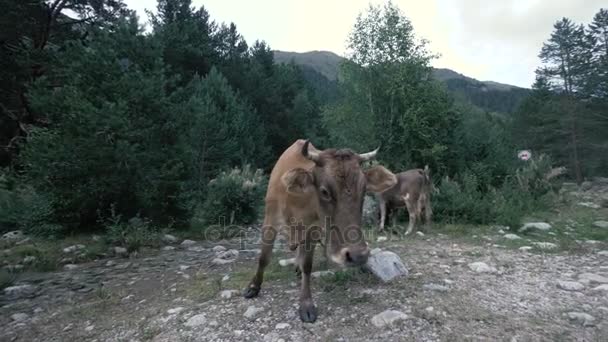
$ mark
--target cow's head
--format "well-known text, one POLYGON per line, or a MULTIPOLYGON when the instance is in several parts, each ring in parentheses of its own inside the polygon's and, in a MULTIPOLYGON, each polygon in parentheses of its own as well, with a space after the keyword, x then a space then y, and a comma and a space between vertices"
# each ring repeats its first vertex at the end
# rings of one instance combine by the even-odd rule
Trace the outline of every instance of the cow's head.
POLYGON ((325 229, 325 240, 328 257, 337 264, 351 266, 360 265, 366 262, 370 252, 361 229, 363 200, 366 192, 382 192, 396 184, 397 180, 394 174, 382 166, 376 166, 366 170, 362 170, 361 163, 372 159, 376 156, 378 150, 362 154, 357 154, 347 149, 331 149, 320 151, 316 149, 306 141, 301 150, 302 155, 314 162, 316 166, 311 170, 306 170, 299 168, 291 170, 282 177, 289 193, 313 193, 318 199, 318 213, 321 223, 325 229))

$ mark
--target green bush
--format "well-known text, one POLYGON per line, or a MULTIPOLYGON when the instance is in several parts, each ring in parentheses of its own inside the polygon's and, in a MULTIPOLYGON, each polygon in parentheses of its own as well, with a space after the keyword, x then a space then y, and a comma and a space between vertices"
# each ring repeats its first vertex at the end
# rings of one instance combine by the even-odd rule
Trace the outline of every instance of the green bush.
POLYGON ((137 216, 132 218, 126 222, 122 220, 121 216, 116 214, 113 207, 111 210, 111 217, 106 220, 107 239, 110 244, 116 245, 124 247, 130 252, 138 251, 142 247, 146 246, 153 247, 158 245, 160 240, 159 234, 157 230, 153 228, 149 220, 137 216))
POLYGON ((226 224, 232 225, 237 224, 246 224, 253 223, 259 216, 263 203, 263 196, 266 189, 267 180, 263 175, 261 170, 254 171, 250 166, 245 166, 243 169, 235 168, 229 171, 222 172, 219 176, 209 182, 206 199, 201 206, 199 212, 200 219, 205 225, 226 224))

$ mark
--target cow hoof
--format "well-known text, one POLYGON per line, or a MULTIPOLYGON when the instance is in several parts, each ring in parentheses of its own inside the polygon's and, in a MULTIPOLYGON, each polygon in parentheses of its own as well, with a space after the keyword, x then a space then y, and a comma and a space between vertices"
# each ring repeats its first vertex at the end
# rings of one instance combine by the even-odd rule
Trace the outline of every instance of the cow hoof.
POLYGON ((312 323, 316 321, 317 317, 317 312, 316 307, 312 304, 308 304, 310 305, 300 305, 299 312, 300 317, 303 322, 308 323, 312 323))
POLYGON ((296 277, 299 279, 301 279, 302 273, 299 267, 297 265, 295 268, 296 277))
POLYGON ((246 298, 252 298, 257 297, 260 291, 260 288, 258 287, 248 287, 248 288, 244 290, 243 295, 246 298))

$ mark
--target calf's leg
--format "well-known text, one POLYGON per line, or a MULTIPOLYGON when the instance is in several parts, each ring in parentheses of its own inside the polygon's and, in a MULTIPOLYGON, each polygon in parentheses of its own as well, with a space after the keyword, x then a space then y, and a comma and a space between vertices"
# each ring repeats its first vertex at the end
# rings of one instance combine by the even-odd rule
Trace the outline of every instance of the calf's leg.
POLYGON ((299 314, 302 321, 310 323, 315 322, 317 318, 317 310, 312 299, 310 285, 311 273, 315 246, 315 242, 307 238, 306 242, 298 247, 298 254, 297 259, 299 267, 301 271, 301 289, 299 303, 299 314))
POLYGON ((411 234, 414 229, 416 221, 416 219, 419 213, 418 212, 417 200, 413 200, 409 195, 403 198, 406 204, 407 209, 409 216, 409 220, 408 227, 405 233, 405 235, 407 235, 411 234))
POLYGON ((269 225, 265 225, 262 229, 262 240, 261 253, 258 262, 258 266, 255 274, 242 295, 246 298, 252 298, 258 295, 263 281, 264 271, 265 267, 269 264, 272 255, 272 251, 277 232, 273 226, 269 225))

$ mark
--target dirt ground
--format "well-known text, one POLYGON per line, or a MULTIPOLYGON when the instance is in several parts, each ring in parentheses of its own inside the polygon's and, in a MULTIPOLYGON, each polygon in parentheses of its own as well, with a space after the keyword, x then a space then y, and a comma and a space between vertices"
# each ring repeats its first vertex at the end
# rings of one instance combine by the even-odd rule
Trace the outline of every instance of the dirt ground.
MULTIPOLYGON (((601 284, 608 275, 608 257, 604 243, 591 243, 573 253, 568 251, 551 253, 538 250, 524 251, 503 246, 504 238, 498 233, 481 236, 477 242, 434 233, 397 241, 390 240, 375 245, 399 254, 409 269, 409 276, 385 284, 358 270, 336 270, 335 274, 313 279, 313 296, 319 309, 319 320, 313 324, 300 323, 297 313, 298 283, 292 267, 279 267, 277 259, 288 256, 280 251, 276 253, 259 298, 247 300, 239 295, 253 271, 258 250, 254 248, 240 251, 235 261, 220 266, 212 263, 216 255, 211 244, 200 243, 171 250, 149 251, 137 258, 102 260, 79 265, 76 269, 52 273, 25 273, 14 285, 31 285, 30 291, 20 296, 2 295, 0 341, 321 341, 605 341, 608 334, 608 292, 601 284), (372 324, 372 317, 388 309, 403 312, 407 318, 381 328, 372 324), (496 270, 491 273, 478 273, 470 269, 469 263, 483 262, 496 270), (559 288, 558 281, 578 282, 582 287, 572 291, 559 288), (590 318, 579 318, 585 312, 590 318)), ((223 247, 239 249, 239 245, 224 242, 223 247)))

